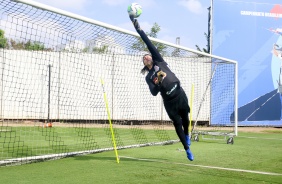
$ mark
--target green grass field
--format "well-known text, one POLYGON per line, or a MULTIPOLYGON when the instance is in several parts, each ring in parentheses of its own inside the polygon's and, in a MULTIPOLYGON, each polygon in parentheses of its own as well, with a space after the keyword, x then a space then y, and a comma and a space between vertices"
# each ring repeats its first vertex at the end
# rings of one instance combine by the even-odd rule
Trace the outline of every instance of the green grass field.
POLYGON ((234 145, 226 144, 226 140, 202 140, 200 136, 200 142, 192 142, 191 148, 194 154, 195 159, 192 163, 187 159, 180 143, 163 146, 156 146, 128 149, 119 150, 120 164, 117 163, 114 151, 111 151, 89 155, 72 157, 63 159, 23 165, 6 167, 0 167, 0 171, 1 175, 0 180, 0 184, 13 183, 46 183, 50 184, 61 183, 138 183, 218 183, 242 183, 246 184, 251 183, 255 184, 262 183, 282 183, 282 131, 278 128, 277 131, 266 131, 262 133, 253 133, 239 132, 239 136, 234 138, 234 145))

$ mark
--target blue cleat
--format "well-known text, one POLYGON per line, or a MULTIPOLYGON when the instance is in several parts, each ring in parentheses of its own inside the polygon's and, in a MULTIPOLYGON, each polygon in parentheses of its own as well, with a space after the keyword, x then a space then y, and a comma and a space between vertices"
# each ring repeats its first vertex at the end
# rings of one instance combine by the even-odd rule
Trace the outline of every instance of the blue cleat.
POLYGON ((186 142, 189 147, 191 145, 191 141, 189 135, 185 135, 186 142))
POLYGON ((194 157, 189 147, 186 151, 187 155, 187 158, 191 161, 195 160, 194 159, 194 157))

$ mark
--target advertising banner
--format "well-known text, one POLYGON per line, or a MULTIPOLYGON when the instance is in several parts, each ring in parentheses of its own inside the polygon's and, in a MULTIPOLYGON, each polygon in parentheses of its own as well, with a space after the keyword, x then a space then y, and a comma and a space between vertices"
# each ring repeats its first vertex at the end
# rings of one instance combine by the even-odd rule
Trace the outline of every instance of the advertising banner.
POLYGON ((220 0, 214 0, 212 4, 212 44, 211 46, 212 54, 238 61, 238 126, 282 126, 282 48, 282 0, 248 0, 244 1, 220 0))

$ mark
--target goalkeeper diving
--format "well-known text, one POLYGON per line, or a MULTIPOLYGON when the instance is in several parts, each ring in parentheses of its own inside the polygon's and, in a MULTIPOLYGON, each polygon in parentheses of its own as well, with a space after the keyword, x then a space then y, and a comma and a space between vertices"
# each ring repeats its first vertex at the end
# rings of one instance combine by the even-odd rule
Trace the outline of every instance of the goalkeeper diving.
POLYGON ((133 16, 129 16, 136 30, 142 39, 149 49, 150 53, 144 55, 143 58, 144 67, 141 71, 142 74, 147 74, 145 78, 150 90, 151 94, 155 96, 160 92, 163 99, 164 105, 167 113, 169 117, 173 122, 176 132, 186 152, 187 157, 190 161, 194 161, 194 157, 191 151, 190 147, 191 143, 190 138, 188 134, 188 129, 190 108, 188 104, 188 98, 180 84, 180 80, 176 76, 170 69, 165 61, 156 48, 148 38, 144 31, 140 27, 139 23, 133 16))

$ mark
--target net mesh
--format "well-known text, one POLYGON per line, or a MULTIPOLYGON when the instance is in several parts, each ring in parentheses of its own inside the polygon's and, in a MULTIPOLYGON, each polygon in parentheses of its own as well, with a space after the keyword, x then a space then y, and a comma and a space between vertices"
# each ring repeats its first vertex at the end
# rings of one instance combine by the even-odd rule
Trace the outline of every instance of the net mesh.
MULTIPOLYGON (((113 150, 113 145, 103 93, 101 78, 104 82, 104 89, 106 94, 116 142, 118 149, 151 145, 172 143, 178 141, 174 128, 164 109, 160 94, 156 97, 152 96, 145 81, 145 76, 139 73, 143 67, 142 58, 144 51, 133 46, 140 43, 140 37, 119 29, 115 29, 89 21, 65 15, 61 13, 47 10, 43 7, 39 8, 9 0, 0 0, 0 54, 0 89, 1 93, 0 106, 0 165, 11 165, 60 158, 78 154, 93 153, 108 150, 113 150)), ((191 51, 176 46, 154 41, 164 58, 181 81, 181 84, 189 99, 192 92, 191 87, 194 86, 195 92, 193 96, 193 121, 214 123, 210 120, 215 119, 215 125, 230 125, 234 127, 230 118, 234 111, 235 65, 219 59, 213 61, 213 57, 201 56, 191 51), (217 69, 212 85, 208 85, 212 77, 212 72, 216 62, 222 66, 217 69), (216 94, 210 93, 213 89, 216 94)))

